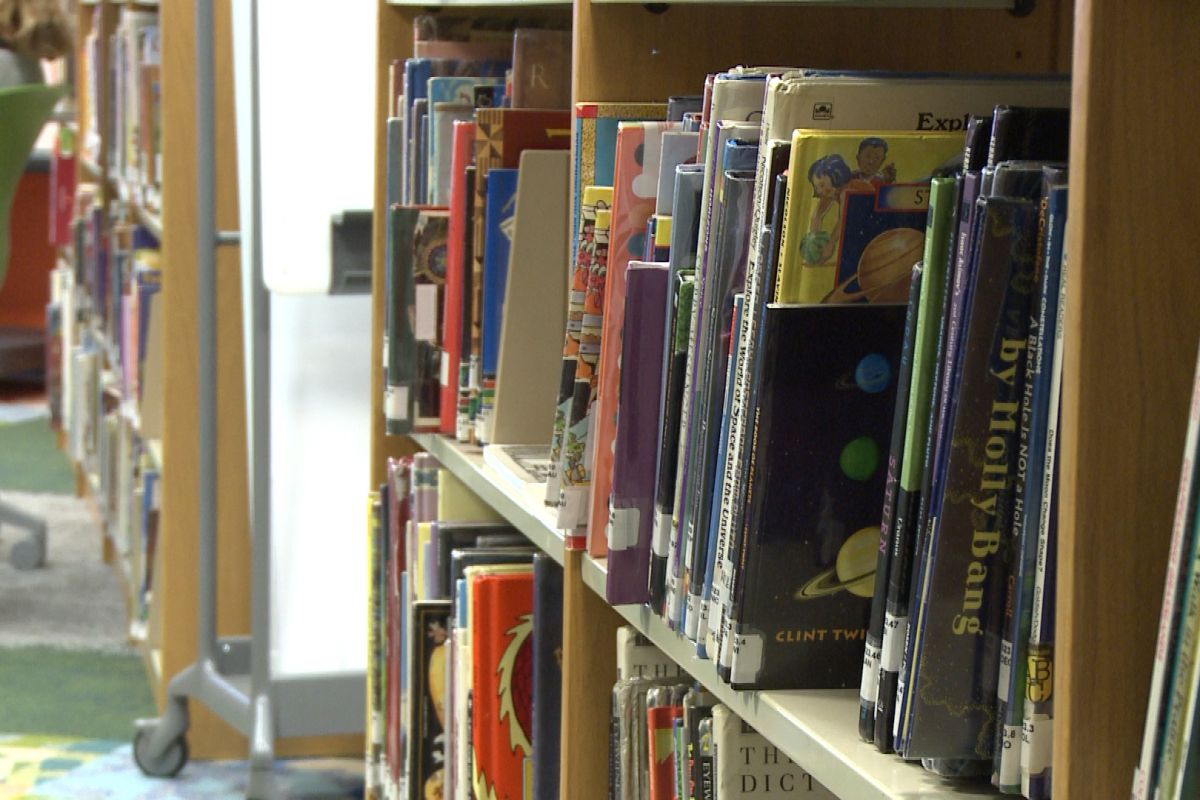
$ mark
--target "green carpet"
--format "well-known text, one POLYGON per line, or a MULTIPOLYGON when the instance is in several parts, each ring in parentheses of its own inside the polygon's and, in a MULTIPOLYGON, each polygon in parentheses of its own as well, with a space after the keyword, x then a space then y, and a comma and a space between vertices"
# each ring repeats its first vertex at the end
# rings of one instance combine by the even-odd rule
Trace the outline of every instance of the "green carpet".
POLYGON ((75 489, 74 473, 66 455, 57 448, 56 435, 50 427, 48 418, 38 418, 24 422, 0 424, 0 490, 40 492, 63 494, 73 494, 75 489))
POLYGON ((133 719, 157 715, 143 666, 139 656, 63 650, 45 647, 0 650, 0 730, 30 734, 49 734, 120 741, 131 740, 133 719))

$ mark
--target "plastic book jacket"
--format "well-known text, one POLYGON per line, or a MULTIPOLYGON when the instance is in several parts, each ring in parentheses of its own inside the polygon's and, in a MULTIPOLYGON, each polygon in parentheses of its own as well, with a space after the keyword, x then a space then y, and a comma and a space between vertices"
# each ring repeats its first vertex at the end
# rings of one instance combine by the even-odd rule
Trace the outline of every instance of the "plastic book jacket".
POLYGON ((419 212, 413 234, 413 268, 414 305, 412 315, 416 354, 415 417, 413 424, 417 430, 435 430, 440 422, 439 408, 441 389, 440 375, 443 298, 446 277, 449 216, 447 211, 428 209, 419 212))
POLYGON ((793 133, 787 208, 775 301, 783 303, 907 302, 912 265, 922 257, 931 176, 962 154, 962 133, 939 134, 847 132, 834 133, 799 130, 793 133))
POLYGON ((740 582, 747 588, 736 611, 732 682, 737 688, 824 689, 857 687, 873 590, 885 473, 906 307, 897 305, 849 306, 770 306, 764 318, 763 347, 768 355, 763 364, 751 460, 740 582))
POLYGON ((532 791, 533 623, 533 573, 527 572, 475 576, 470 614, 473 661, 472 679, 473 727, 472 736, 474 797, 501 800, 517 800, 532 791))
POLYGON ((447 637, 450 602, 422 602, 413 605, 413 667, 414 691, 411 712, 413 716, 409 784, 411 800, 420 800, 442 796, 444 788, 445 745, 443 732, 445 727, 447 637))

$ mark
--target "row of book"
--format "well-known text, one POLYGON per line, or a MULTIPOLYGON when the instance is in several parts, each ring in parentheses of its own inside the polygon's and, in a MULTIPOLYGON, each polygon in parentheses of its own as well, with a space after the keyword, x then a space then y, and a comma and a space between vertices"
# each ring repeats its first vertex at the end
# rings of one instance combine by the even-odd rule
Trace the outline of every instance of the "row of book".
POLYGON ((561 694, 562 568, 506 523, 427 453, 389 463, 388 479, 372 500, 370 649, 368 675, 369 723, 366 780, 367 797, 557 797, 561 694))
POLYGON ((453 125, 449 210, 394 205, 389 249, 388 411, 410 412, 394 431, 433 430, 489 446, 549 444, 544 498, 568 545, 608 559, 608 601, 649 604, 737 689, 861 688, 873 742, 945 774, 991 774, 1003 790, 1043 797, 1049 790, 1049 682, 1042 680, 1052 649, 1053 487, 1057 392, 1053 356, 1060 296, 1070 82, 1066 77, 923 76, 737 67, 707 79, 701 95, 654 104, 579 103, 573 114, 484 107, 453 125), (534 165, 555 163, 558 130, 571 132, 571 186, 536 192, 566 204, 567 215, 534 211, 534 165), (445 283, 430 280, 411 231, 422 217, 444 219, 445 283), (566 265, 558 241, 565 229, 572 246, 566 265), (554 398, 546 430, 547 384, 554 398), (565 295, 565 321, 554 306, 565 295))
POLYGON ((162 314, 158 312, 161 278, 158 243, 149 232, 129 220, 128 209, 115 202, 105 206, 98 185, 75 182, 75 140, 69 129, 61 129, 51 160, 50 237, 62 256, 50 276, 52 297, 47 307, 46 388, 52 426, 65 432, 68 453, 89 481, 108 534, 119 554, 128 560, 137 604, 133 618, 142 623, 148 619, 158 527, 160 462, 150 442, 161 437, 162 314))
POLYGON ((120 7, 114 26, 108 27, 104 6, 94 7, 91 29, 83 47, 85 83, 83 87, 85 110, 83 152, 93 163, 99 163, 101 142, 106 142, 106 156, 111 176, 119 179, 132 193, 133 199, 151 209, 159 208, 161 191, 161 103, 160 80, 161 46, 157 11, 131 6, 120 7), (107 55, 107 61, 102 59, 102 49, 107 55))
POLYGON ((1198 361, 1191 399, 1182 466, 1169 549, 1162 605, 1141 754, 1135 772, 1131 796, 1135 800, 1154 798, 1173 800, 1200 796, 1200 714, 1196 713, 1200 695, 1200 517, 1196 516, 1200 492, 1196 467, 1200 445, 1200 365, 1198 361))
POLYGON ((629 625, 617 630, 617 682, 614 686, 609 748, 609 797, 655 800, 702 800, 706 798, 789 797, 832 798, 836 797, 728 708, 683 673, 678 665, 629 625))

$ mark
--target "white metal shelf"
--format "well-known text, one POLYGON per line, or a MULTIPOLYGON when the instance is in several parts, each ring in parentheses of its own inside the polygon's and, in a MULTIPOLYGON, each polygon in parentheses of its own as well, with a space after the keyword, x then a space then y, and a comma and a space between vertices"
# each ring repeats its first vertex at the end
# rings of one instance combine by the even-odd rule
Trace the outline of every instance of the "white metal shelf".
MULTIPOLYGON (((771 692, 736 691, 720 680, 711 661, 696 657, 693 644, 673 631, 645 605, 613 606, 615 610, 710 691, 825 786, 845 800, 959 800, 970 797, 997 797, 990 786, 947 781, 893 755, 881 754, 857 735, 858 698, 854 690, 771 692)), ((532 541, 561 563, 563 559, 563 540, 544 507, 535 507, 483 460, 481 450, 438 435, 416 434, 411 437, 532 541)), ((596 560, 584 554, 581 574, 586 585, 604 599, 607 574, 606 560, 596 560)))
POLYGON ((506 481, 489 465, 484 462, 481 448, 460 443, 447 437, 435 434, 414 434, 410 437, 420 446, 435 456, 438 461, 542 550, 549 554, 560 565, 563 561, 564 541, 561 533, 554 527, 550 513, 545 507, 533 507, 517 488, 506 481))

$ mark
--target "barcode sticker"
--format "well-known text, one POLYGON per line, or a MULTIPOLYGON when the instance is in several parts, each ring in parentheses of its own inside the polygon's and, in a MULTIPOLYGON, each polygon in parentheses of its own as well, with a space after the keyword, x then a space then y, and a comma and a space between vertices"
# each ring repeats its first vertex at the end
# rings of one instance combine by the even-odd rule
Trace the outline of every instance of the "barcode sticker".
POLYGON ((408 387, 400 386, 388 386, 385 391, 384 403, 385 407, 385 417, 390 420, 407 421, 408 417, 408 387))
POLYGON ((414 331, 414 336, 417 341, 436 341, 437 337, 438 297, 438 286, 430 284, 420 284, 415 286, 415 301, 413 327, 414 331))
POLYGON ((863 674, 860 689, 860 700, 872 704, 876 703, 878 686, 879 667, 881 648, 868 641, 865 647, 863 666, 863 674))
POLYGON ((894 673, 900 670, 903 655, 904 641, 907 635, 908 616, 897 616, 886 612, 883 639, 883 646, 881 652, 881 669, 894 673))
POLYGON ((610 550, 622 551, 633 547, 637 545, 640 523, 640 511, 635 507, 629 508, 611 508, 608 530, 609 535, 608 542, 610 550))

